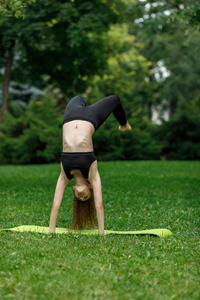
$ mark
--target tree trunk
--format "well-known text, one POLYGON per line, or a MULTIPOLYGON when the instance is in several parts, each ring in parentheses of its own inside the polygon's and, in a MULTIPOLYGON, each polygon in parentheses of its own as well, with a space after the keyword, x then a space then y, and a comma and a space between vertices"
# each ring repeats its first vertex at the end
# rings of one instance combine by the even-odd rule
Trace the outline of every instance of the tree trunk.
POLYGON ((4 122, 3 121, 3 117, 4 113, 8 108, 9 100, 9 94, 8 90, 10 81, 11 74, 11 70, 13 61, 14 53, 14 43, 13 41, 12 45, 9 50, 8 53, 7 63, 4 77, 3 84, 3 103, 1 108, 0 109, 0 123, 4 122))
POLYGON ((2 35, 0 35, 0 59, 2 56, 2 35))
POLYGON ((152 103, 148 102, 147 104, 148 112, 148 118, 150 122, 152 119, 152 103))
MULTIPOLYGON (((149 121, 153 120, 152 119, 152 103, 153 105, 152 100, 151 98, 147 100, 147 104, 148 116, 149 121)), ((153 84, 155 82, 155 78, 153 73, 152 75, 150 75, 148 76, 150 84, 153 84)), ((151 67, 149 67, 149 72, 151 69, 151 67)))
POLYGON ((177 102, 178 101, 174 100, 170 102, 170 118, 173 116, 176 111, 177 106, 177 102))

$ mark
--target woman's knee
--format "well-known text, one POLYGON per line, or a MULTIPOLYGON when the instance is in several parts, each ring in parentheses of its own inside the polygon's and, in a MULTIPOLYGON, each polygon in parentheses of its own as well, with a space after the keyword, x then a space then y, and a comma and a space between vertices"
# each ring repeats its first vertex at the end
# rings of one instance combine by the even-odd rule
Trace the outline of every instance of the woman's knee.
POLYGON ((112 96, 112 100, 117 104, 121 103, 120 102, 119 96, 114 94, 115 95, 110 95, 111 98, 112 96))

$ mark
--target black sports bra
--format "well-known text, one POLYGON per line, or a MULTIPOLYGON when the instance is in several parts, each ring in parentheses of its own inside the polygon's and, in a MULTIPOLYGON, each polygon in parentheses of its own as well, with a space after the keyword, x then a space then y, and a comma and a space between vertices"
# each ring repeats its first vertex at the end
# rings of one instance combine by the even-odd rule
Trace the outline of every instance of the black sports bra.
POLYGON ((62 152, 61 159, 64 171, 68 179, 70 180, 74 177, 73 176, 71 173, 72 170, 79 170, 82 174, 85 179, 88 179, 89 174, 89 170, 91 165, 96 159, 94 152, 62 152))

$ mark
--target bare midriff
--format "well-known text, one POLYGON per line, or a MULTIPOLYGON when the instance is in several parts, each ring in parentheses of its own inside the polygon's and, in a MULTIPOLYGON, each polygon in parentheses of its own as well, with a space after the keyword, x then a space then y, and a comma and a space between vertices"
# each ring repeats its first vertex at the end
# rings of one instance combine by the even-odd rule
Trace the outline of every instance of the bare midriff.
POLYGON ((87 121, 81 120, 75 120, 65 123, 63 126, 63 152, 90 152, 94 151, 93 147, 92 136, 95 131, 93 124, 87 121))

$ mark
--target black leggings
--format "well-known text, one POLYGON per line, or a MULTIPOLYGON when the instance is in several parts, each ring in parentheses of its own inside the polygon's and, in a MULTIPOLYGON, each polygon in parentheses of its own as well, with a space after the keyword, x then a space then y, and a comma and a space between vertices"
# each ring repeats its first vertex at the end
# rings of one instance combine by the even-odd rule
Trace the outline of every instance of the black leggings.
POLYGON ((112 113, 113 113, 115 117, 121 125, 125 125, 127 121, 125 113, 120 101, 119 97, 116 95, 112 95, 105 98, 89 106, 86 106, 86 104, 84 100, 80 95, 73 97, 69 102, 65 110, 63 124, 74 120, 85 120, 91 122, 94 126, 96 131, 108 117, 112 113))

